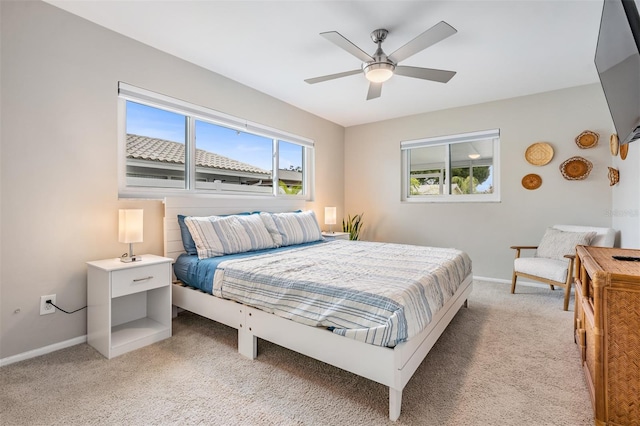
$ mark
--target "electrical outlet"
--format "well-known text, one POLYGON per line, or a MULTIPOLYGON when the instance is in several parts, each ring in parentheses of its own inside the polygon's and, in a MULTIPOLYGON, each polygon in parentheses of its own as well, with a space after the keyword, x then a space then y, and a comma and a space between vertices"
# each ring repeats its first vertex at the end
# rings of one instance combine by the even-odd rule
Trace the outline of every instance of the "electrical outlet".
POLYGON ((56 308, 50 304, 46 303, 48 299, 49 300, 55 304, 56 302, 56 295, 55 294, 51 295, 41 296, 40 305, 40 315, 53 314, 56 310, 56 308))

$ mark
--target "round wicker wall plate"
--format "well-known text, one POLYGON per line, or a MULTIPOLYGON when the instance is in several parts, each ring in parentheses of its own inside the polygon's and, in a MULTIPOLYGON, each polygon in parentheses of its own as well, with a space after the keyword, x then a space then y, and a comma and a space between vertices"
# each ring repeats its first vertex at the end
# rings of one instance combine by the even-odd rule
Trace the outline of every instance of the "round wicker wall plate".
POLYGON ((619 149, 619 140, 617 134, 612 134, 610 137, 610 149, 611 155, 615 156, 618 155, 619 149))
POLYGON ((540 176, 536 174, 528 174, 522 178, 522 186, 527 189, 530 190, 534 190, 540 187, 542 183, 542 180, 540 176))
POLYGON ((623 160, 625 160, 627 156, 629 147, 629 146, 628 142, 627 144, 620 145, 620 151, 619 149, 620 154, 620 158, 623 160))
POLYGON ((533 165, 540 166, 545 165, 549 163, 553 157, 554 153, 553 147, 549 143, 543 142, 538 142, 529 146, 526 150, 525 154, 525 158, 529 163, 533 165))
POLYGON ((575 141, 579 148, 585 149, 592 148, 596 146, 598 142, 599 136, 597 133, 587 130, 586 130, 576 137, 575 141))
POLYGON ((586 179, 591 171, 593 166, 591 162, 582 157, 576 156, 568 159, 563 162, 560 166, 560 170, 564 178, 568 180, 581 180, 586 179))

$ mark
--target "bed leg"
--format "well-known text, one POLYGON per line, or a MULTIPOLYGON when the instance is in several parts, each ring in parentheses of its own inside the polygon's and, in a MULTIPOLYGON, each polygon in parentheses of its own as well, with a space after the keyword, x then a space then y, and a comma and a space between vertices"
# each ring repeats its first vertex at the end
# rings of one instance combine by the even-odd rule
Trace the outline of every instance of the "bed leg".
POLYGON ((463 304, 464 309, 465 308, 468 308, 468 299, 466 299, 463 304))
POLYGON ((395 421, 399 418, 401 410, 402 394, 402 390, 399 390, 389 387, 389 417, 391 421, 395 421))
POLYGON ((248 358, 254 360, 257 356, 257 337, 250 333, 246 331, 241 327, 238 330, 238 350, 240 354, 248 358))
POLYGON ((172 318, 176 318, 178 315, 178 307, 174 305, 172 305, 172 318))

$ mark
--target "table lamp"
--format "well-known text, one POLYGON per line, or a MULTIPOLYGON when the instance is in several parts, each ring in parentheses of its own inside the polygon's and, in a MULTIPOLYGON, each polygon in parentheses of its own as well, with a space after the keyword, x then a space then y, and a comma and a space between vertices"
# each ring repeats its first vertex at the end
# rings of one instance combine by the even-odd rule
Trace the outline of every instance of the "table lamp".
POLYGON ((119 242, 129 244, 129 250, 128 254, 126 253, 120 258, 122 262, 132 262, 141 260, 141 257, 133 254, 133 243, 143 242, 143 209, 119 209, 119 242))
POLYGON ((332 229, 332 225, 336 225, 336 207, 325 207, 325 225, 329 225, 329 233, 333 233, 332 229))

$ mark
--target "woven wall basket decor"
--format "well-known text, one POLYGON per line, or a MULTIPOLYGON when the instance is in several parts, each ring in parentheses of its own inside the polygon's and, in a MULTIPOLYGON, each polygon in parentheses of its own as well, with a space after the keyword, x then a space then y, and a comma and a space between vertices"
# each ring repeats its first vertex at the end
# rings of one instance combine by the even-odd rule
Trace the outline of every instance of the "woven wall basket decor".
POLYGON ((587 178, 593 167, 593 164, 589 161, 582 157, 576 156, 570 158, 566 160, 561 164, 559 168, 561 173, 565 179, 570 180, 582 180, 587 178))
POLYGON ((549 143, 543 142, 538 142, 531 145, 526 149, 525 154, 525 158, 529 163, 533 165, 540 166, 545 165, 549 163, 553 157, 554 153, 553 147, 549 143))
POLYGON ((619 151, 619 140, 617 134, 612 134, 610 137, 610 151, 612 156, 617 156, 619 151))
POLYGON ((542 180, 540 176, 536 174, 528 174, 522 178, 522 186, 526 189, 530 190, 534 190, 540 187, 542 183, 542 180))
POLYGON ((587 130, 585 130, 579 135, 574 139, 579 148, 584 149, 592 148, 596 146, 598 142, 599 136, 597 133, 587 130))
POLYGON ((629 143, 626 144, 622 145, 621 144, 619 149, 620 157, 623 160, 625 160, 627 156, 629 147, 629 143))

